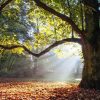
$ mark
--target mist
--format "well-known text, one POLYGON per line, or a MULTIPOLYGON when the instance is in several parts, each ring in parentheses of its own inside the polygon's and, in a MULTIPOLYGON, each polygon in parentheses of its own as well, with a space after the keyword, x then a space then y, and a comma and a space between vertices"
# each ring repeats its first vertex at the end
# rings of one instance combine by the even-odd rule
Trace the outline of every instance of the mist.
POLYGON ((13 63, 12 70, 6 72, 10 74, 4 74, 6 78, 7 77, 12 77, 17 78, 30 79, 40 81, 60 81, 58 82, 74 81, 81 80, 83 65, 84 65, 83 62, 82 56, 78 53, 83 51, 81 51, 81 46, 78 44, 73 44, 67 45, 63 44, 53 49, 49 52, 39 58, 33 57, 32 55, 28 55, 25 57, 26 56, 17 57, 14 64, 13 63))
POLYGON ((63 44, 65 45, 61 45, 55 48, 49 52, 39 58, 31 58, 31 59, 34 63, 33 71, 34 75, 33 74, 33 79, 43 81, 58 81, 62 82, 71 81, 80 81, 82 76, 83 63, 82 55, 79 54, 79 52, 83 52, 81 50, 81 46, 79 44, 75 44, 67 45, 63 44), (57 54, 57 50, 59 51, 57 54))

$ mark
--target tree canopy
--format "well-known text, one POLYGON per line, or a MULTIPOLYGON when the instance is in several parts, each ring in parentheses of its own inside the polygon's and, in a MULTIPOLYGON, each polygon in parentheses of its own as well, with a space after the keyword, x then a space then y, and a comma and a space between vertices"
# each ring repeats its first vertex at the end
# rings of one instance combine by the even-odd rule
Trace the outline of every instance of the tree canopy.
POLYGON ((34 56, 39 57, 47 52, 56 46, 57 46, 60 44, 67 42, 74 42, 81 43, 82 39, 86 39, 86 29, 85 16, 85 12, 92 13, 93 10, 96 10, 87 4, 85 6, 84 3, 80 0, 29 0, 31 1, 25 0, 1 0, 0 3, 0 28, 0 51, 2 54, 3 49, 7 49, 12 51, 14 53, 18 53, 20 54, 24 52, 24 50, 33 55, 34 56), (33 47, 34 49, 38 48, 40 49, 40 50, 38 54, 31 52, 33 47))

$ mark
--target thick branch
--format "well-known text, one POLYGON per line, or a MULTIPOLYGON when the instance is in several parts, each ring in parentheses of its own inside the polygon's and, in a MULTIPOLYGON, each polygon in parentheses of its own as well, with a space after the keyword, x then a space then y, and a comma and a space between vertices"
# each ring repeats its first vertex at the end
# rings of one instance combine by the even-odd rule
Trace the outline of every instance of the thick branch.
POLYGON ((14 45, 12 46, 0 45, 0 48, 4 49, 9 50, 17 48, 22 48, 27 52, 32 55, 36 57, 39 57, 43 55, 48 52, 55 47, 62 44, 66 42, 72 42, 81 43, 81 40, 77 38, 72 39, 70 38, 66 39, 64 39, 56 42, 51 45, 41 52, 37 54, 32 52, 33 51, 31 51, 26 47, 22 45, 14 45))
POLYGON ((32 52, 26 47, 22 45, 12 45, 12 46, 0 45, 0 48, 7 50, 15 49, 18 48, 22 48, 27 52, 32 55, 37 57, 38 54, 36 54, 32 52))
POLYGON ((37 6, 38 6, 51 13, 57 16, 63 20, 64 21, 65 21, 71 25, 74 30, 75 31, 79 34, 81 38, 84 38, 84 31, 80 30, 76 24, 71 20, 72 19, 67 16, 56 11, 45 4, 39 0, 34 0, 37 6))
POLYGON ((48 52, 55 47, 57 47, 57 46, 62 44, 66 42, 72 42, 81 43, 81 40, 76 38, 73 39, 69 38, 68 39, 64 39, 56 42, 51 45, 47 48, 38 54, 38 58, 39 57, 43 55, 48 52))
POLYGON ((12 0, 7 0, 6 2, 1 5, 0 6, 0 13, 4 7, 8 5, 11 1, 14 1, 12 0))

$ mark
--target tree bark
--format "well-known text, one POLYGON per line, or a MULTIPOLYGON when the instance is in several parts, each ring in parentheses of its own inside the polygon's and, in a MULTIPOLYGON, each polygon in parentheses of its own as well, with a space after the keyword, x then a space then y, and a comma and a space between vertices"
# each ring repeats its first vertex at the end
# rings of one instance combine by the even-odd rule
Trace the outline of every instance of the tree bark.
POLYGON ((98 42, 99 42, 98 45, 99 46, 98 50, 95 50, 93 46, 91 44, 87 43, 85 43, 84 47, 83 45, 83 50, 84 52, 83 51, 84 55, 84 66, 82 76, 82 80, 79 85, 79 86, 83 88, 87 88, 94 89, 92 88, 96 89, 100 89, 100 41, 99 43, 100 38, 100 36, 98 42))
POLYGON ((98 7, 98 5, 97 7, 98 3, 97 0, 84 0, 84 2, 86 1, 87 6, 89 1, 89 5, 91 5, 91 2, 93 6, 90 7, 92 7, 96 10, 91 12, 93 13, 87 13, 87 11, 85 15, 86 19, 86 23, 87 33, 89 34, 86 34, 87 38, 87 41, 83 41, 83 46, 82 50, 83 48, 84 62, 84 66, 82 76, 82 80, 79 85, 80 87, 85 88, 96 89, 100 89, 100 67, 99 69, 100 65, 100 37, 99 33, 100 35, 99 22, 98 7))

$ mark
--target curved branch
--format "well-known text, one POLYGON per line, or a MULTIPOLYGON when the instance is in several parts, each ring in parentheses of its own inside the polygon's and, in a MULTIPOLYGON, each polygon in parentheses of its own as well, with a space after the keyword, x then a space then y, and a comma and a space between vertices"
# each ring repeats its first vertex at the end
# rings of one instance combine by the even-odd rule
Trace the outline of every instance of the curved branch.
POLYGON ((74 42, 82 44, 81 43, 81 39, 75 38, 74 39, 68 38, 69 39, 65 39, 58 41, 57 41, 51 45, 41 52, 37 54, 35 53, 34 53, 28 49, 28 48, 23 45, 14 45, 12 46, 0 45, 0 48, 4 49, 9 50, 17 48, 22 48, 27 52, 32 55, 36 57, 39 57, 43 55, 48 52, 55 47, 62 44, 66 42, 74 42))
POLYGON ((38 56, 40 57, 41 56, 48 52, 55 47, 57 47, 57 46, 62 44, 66 42, 74 42, 82 44, 81 43, 81 39, 76 38, 72 39, 73 38, 68 38, 66 39, 62 39, 64 40, 57 41, 44 50, 41 52, 40 52, 38 56))
POLYGON ((86 37, 84 35, 85 32, 79 29, 77 25, 71 20, 72 19, 67 16, 56 11, 45 4, 39 0, 34 0, 34 1, 36 4, 38 6, 51 13, 55 15, 56 16, 57 16, 63 20, 64 21, 65 21, 71 25, 74 30, 75 31, 79 34, 81 38, 82 38, 86 37))
POLYGON ((32 55, 37 57, 38 54, 36 54, 32 52, 26 47, 23 45, 12 45, 12 46, 0 45, 0 48, 8 50, 19 48, 22 48, 27 52, 32 55))
POLYGON ((11 1, 14 1, 12 0, 7 0, 6 2, 1 5, 0 6, 0 13, 4 7, 8 5, 11 1))

